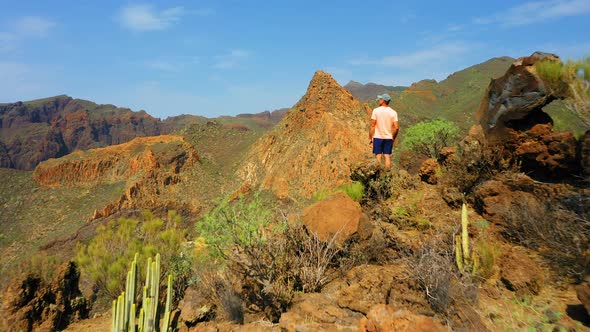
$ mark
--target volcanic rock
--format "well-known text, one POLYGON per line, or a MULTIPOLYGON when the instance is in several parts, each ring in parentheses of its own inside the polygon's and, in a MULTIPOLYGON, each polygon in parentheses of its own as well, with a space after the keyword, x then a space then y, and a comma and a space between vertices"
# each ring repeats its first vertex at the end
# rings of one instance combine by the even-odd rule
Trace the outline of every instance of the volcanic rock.
POLYGON ((438 321, 426 316, 415 314, 407 310, 395 310, 389 306, 382 303, 371 308, 366 317, 361 320, 358 332, 385 332, 389 331, 410 332, 419 332, 424 331, 437 332, 450 331, 438 321))
POLYGON ((32 177, 41 185, 47 187, 61 187, 84 186, 90 187, 101 184, 126 183, 126 189, 118 201, 109 204, 100 210, 96 210, 90 220, 108 216, 124 208, 163 208, 174 209, 187 208, 191 210, 197 210, 199 205, 197 197, 189 195, 176 188, 182 181, 184 175, 182 171, 192 169, 199 162, 199 156, 192 146, 179 136, 164 135, 152 137, 142 137, 123 144, 85 151, 78 151, 61 158, 44 161, 37 166, 32 177))
POLYGON ((335 243, 340 245, 357 233, 363 239, 367 238, 371 235, 372 227, 371 223, 367 216, 362 211, 360 204, 352 200, 349 196, 342 192, 338 192, 329 197, 306 208, 302 213, 302 217, 303 223, 308 231, 316 234, 321 241, 328 242, 335 236, 335 243))
POLYGON ((9 287, 4 296, 3 303, 3 328, 7 331, 51 331, 62 330, 72 322, 81 319, 88 318, 88 307, 86 299, 81 294, 78 284, 80 274, 74 262, 68 262, 59 268, 51 284, 45 286, 41 279, 33 275, 28 275, 23 279, 17 280, 9 287))
POLYGON ((366 139, 369 127, 368 106, 362 104, 336 82, 329 74, 318 71, 311 81, 306 93, 273 130, 255 143, 238 173, 243 180, 243 187, 269 189, 278 197, 296 199, 300 197, 310 198, 319 190, 333 188, 346 182, 350 177, 352 165, 371 158, 370 151, 366 139))
POLYGON ((112 105, 98 105, 88 101, 70 98, 66 95, 23 103, 21 102, 0 105, 0 142, 4 145, 10 164, 3 161, 1 147, 0 151, 0 163, 19 169, 31 170, 40 162, 47 159, 60 157, 76 150, 83 150, 127 142, 136 137, 157 135, 161 134, 160 121, 143 111, 135 112, 125 108, 118 108, 112 105))
POLYGON ((481 127, 486 137, 488 147, 502 152, 505 160, 515 159, 521 163, 521 169, 535 178, 546 181, 575 175, 580 173, 580 163, 576 155, 576 141, 572 133, 553 133, 553 119, 541 109, 555 99, 562 99, 566 97, 562 92, 551 89, 549 84, 537 74, 535 64, 541 61, 560 61, 556 55, 537 52, 530 56, 521 58, 514 62, 503 77, 493 80, 490 84, 478 112, 481 127))
POLYGON ((589 315, 590 313, 590 276, 587 276, 585 282, 584 282, 576 287, 576 291, 578 299, 580 300, 589 315))
POLYGON ((439 165, 436 159, 430 158, 424 161, 421 166, 419 172, 419 176, 422 181, 431 184, 436 184, 438 181, 437 172, 439 165))
POLYGON ((519 296, 528 295, 536 295, 540 292, 543 282, 543 276, 542 272, 536 263, 530 259, 527 255, 516 247, 514 247, 502 257, 501 270, 501 279, 508 289, 515 291, 519 296))
POLYGON ((504 76, 491 81, 485 96, 480 105, 479 114, 480 123, 486 134, 496 133, 503 127, 509 125, 510 121, 521 120, 531 116, 531 114, 541 112, 542 107, 548 104, 554 99, 565 97, 556 95, 552 92, 542 78, 536 73, 534 65, 540 61, 560 61, 558 55, 536 52, 531 55, 532 56, 520 58, 513 63, 504 76))

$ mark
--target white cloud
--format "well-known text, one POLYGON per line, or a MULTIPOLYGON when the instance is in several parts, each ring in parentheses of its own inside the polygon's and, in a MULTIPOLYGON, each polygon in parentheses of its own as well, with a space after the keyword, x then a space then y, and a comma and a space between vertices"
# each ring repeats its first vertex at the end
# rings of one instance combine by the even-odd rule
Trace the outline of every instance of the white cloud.
POLYGON ((451 57, 456 57, 466 52, 470 49, 466 44, 459 42, 451 43, 442 44, 426 49, 416 51, 412 53, 396 55, 391 55, 376 59, 363 58, 350 60, 349 63, 353 65, 373 65, 405 68, 412 67, 417 67, 436 61, 445 60, 451 57))
POLYGON ((526 25, 564 17, 584 15, 590 13, 590 0, 549 0, 545 1, 528 2, 508 9, 490 16, 476 18, 472 21, 477 24, 487 25, 488 24, 497 24, 508 27, 526 25))
POLYGON ((38 16, 24 16, 26 17, 21 17, 8 23, 9 30, 0 31, 0 53, 10 52, 18 49, 20 43, 29 38, 42 38, 47 36, 56 25, 54 21, 38 16))
POLYGON ((234 49, 227 54, 215 57, 216 61, 213 67, 219 69, 229 69, 234 68, 238 66, 242 60, 252 55, 249 51, 238 49, 234 49))
POLYGON ((168 28, 173 24, 179 21, 181 17, 187 13, 183 6, 174 7, 158 11, 153 6, 145 4, 138 4, 136 5, 130 5, 121 9, 119 16, 119 20, 123 26, 134 31, 150 31, 163 30, 168 28))

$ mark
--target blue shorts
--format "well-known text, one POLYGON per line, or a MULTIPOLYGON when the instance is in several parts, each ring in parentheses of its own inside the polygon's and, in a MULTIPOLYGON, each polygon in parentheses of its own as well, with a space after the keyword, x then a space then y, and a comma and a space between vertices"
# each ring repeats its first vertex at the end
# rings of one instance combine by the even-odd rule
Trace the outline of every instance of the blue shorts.
POLYGON ((385 154, 389 155, 392 154, 393 146, 393 139, 387 139, 373 138, 373 153, 376 154, 385 154))

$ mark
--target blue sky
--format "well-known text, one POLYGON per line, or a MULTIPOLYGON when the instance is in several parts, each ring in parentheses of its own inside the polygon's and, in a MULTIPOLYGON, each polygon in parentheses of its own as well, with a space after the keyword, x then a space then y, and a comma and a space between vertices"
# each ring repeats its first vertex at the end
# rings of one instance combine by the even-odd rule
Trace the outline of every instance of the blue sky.
POLYGON ((326 1, 253 0, 215 1, 157 1, 141 2, 68 0, 36 1, 0 1, 0 102, 15 102, 65 94, 78 98, 145 111, 159 118, 182 114, 204 115, 210 117, 258 112, 293 106, 305 92, 314 72, 319 69, 329 72, 343 85, 351 80, 392 85, 408 85, 422 79, 442 80, 454 72, 497 56, 524 57, 537 50, 555 53, 566 59, 576 59, 590 55, 590 0, 498 1, 326 1))

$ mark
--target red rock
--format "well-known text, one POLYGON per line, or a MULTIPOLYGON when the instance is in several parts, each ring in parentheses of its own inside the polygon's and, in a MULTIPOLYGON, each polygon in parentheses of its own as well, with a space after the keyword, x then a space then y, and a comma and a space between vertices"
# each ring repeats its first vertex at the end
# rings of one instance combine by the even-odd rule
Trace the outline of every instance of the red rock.
POLYGON ((239 171, 242 182, 253 188, 269 189, 280 198, 287 199, 310 198, 320 190, 334 188, 350 180, 351 166, 372 158, 370 148, 363 137, 367 137, 369 120, 365 106, 357 100, 328 74, 318 70, 310 82, 307 92, 272 131, 264 136, 255 143, 239 171))
POLYGON ((510 251, 505 254, 502 258, 500 266, 501 274, 501 280, 503 281, 507 288, 517 293, 517 295, 525 295, 530 294, 535 295, 539 294, 543 284, 543 274, 537 263, 536 263, 526 255, 523 251, 516 247, 513 247, 510 251))
POLYGON ((424 161, 421 166, 419 172, 420 179, 424 182, 425 182, 429 184, 436 184, 438 180, 437 173, 437 172, 439 165, 436 159, 431 158, 424 161))
POLYGON ((359 332, 386 332, 390 331, 403 332, 439 332, 450 331, 438 321, 426 316, 415 314, 406 310, 399 310, 395 311, 389 306, 382 303, 371 308, 366 318, 362 319, 359 325, 359 332))
POLYGON ((590 315, 590 276, 587 276, 585 282, 584 282, 576 287, 576 291, 578 299, 580 300, 589 315, 590 315))
POLYGON ((305 226, 309 231, 317 234, 320 240, 328 242, 336 235, 336 244, 342 244, 356 233, 363 238, 367 238, 371 233, 370 219, 362 212, 360 205, 343 192, 338 192, 321 201, 314 204, 306 208, 302 213, 302 219, 305 226))

